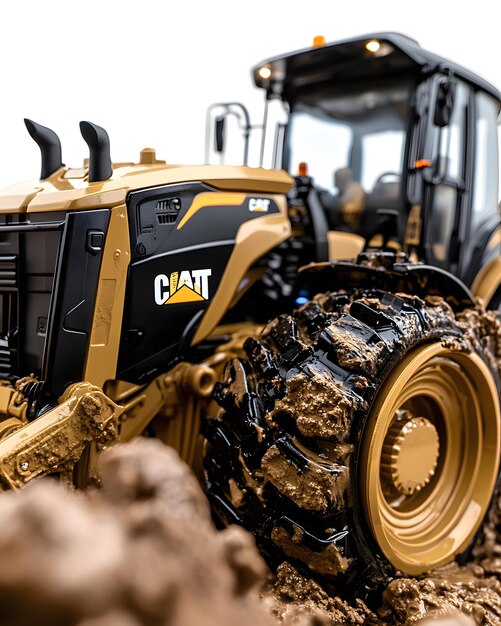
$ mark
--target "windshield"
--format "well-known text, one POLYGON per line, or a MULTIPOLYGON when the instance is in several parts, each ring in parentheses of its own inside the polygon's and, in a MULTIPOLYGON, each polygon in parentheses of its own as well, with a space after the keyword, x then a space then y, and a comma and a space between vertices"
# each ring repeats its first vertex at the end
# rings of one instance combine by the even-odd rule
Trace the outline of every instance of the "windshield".
POLYGON ((327 211, 331 227, 349 227, 353 230, 364 231, 364 222, 370 221, 370 214, 381 208, 398 209, 400 204, 400 187, 403 163, 411 86, 400 83, 396 85, 360 86, 349 91, 332 90, 313 91, 303 96, 295 103, 291 113, 288 140, 289 172, 297 174, 299 162, 306 162, 316 188, 322 190, 322 200, 327 211), (351 209, 342 210, 347 201, 357 206, 358 216, 347 216, 351 209))

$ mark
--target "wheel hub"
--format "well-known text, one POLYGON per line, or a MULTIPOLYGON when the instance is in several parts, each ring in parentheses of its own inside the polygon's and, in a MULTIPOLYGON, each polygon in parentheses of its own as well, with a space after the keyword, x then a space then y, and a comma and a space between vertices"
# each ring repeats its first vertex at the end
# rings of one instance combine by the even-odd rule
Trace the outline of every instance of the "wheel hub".
POLYGON ((452 351, 438 342, 419 345, 397 364, 378 391, 365 426, 360 457, 359 476, 364 513, 370 529, 380 548, 393 566, 408 575, 419 575, 445 564, 464 551, 474 538, 492 499, 498 473, 501 444, 501 419, 496 382, 488 366, 478 354, 452 351))
POLYGON ((407 411, 399 411, 397 418, 389 430, 383 445, 381 461, 381 471, 383 480, 390 489, 394 488, 401 494, 408 496, 414 495, 429 483, 435 473, 438 461, 440 448, 438 432, 431 421, 423 417, 414 417, 407 411))

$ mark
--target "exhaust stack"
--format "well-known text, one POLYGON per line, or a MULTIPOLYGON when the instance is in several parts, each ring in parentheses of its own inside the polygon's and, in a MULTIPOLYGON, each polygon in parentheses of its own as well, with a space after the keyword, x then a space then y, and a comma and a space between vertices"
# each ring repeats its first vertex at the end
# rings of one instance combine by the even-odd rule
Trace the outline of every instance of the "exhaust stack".
POLYGON ((89 165, 88 178, 89 182, 103 181, 109 179, 112 174, 112 164, 110 154, 110 142, 108 134, 104 128, 87 121, 80 121, 80 129, 82 136, 89 148, 89 165))
POLYGON ((27 129, 30 135, 38 145, 41 151, 41 160, 42 158, 40 179, 44 180, 51 176, 56 171, 63 166, 62 159, 61 143, 58 136, 54 131, 31 120, 25 118, 24 121, 27 129))

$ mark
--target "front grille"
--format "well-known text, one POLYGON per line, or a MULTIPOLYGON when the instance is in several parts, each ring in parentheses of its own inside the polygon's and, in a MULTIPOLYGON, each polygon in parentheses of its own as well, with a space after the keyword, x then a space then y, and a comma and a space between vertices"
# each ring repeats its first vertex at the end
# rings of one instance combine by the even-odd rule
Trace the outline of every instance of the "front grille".
POLYGON ((12 287, 17 288, 17 255, 0 255, 0 289, 3 287, 12 287))
POLYGON ((0 379, 13 379, 33 374, 38 377, 42 375, 47 323, 54 281, 56 260, 66 216, 62 214, 37 213, 32 215, 0 214, 0 379))
POLYGON ((18 263, 17 255, 0 255, 0 378, 9 378, 17 371, 18 353, 18 334, 19 320, 18 316, 19 306, 18 263))

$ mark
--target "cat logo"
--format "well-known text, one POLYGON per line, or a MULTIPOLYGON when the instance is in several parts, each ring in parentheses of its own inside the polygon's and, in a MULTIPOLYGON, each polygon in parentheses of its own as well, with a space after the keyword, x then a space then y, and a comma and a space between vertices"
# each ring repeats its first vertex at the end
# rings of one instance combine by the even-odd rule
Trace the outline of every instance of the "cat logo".
POLYGON ((164 274, 157 275, 154 280, 154 287, 155 301, 157 305, 197 302, 202 302, 209 299, 209 278, 212 273, 212 269, 198 269, 196 270, 186 270, 178 272, 172 272, 169 277, 164 274))
POLYGON ((259 212, 266 213, 269 211, 270 201, 269 199, 257 198, 250 198, 248 208, 250 212, 259 212))

